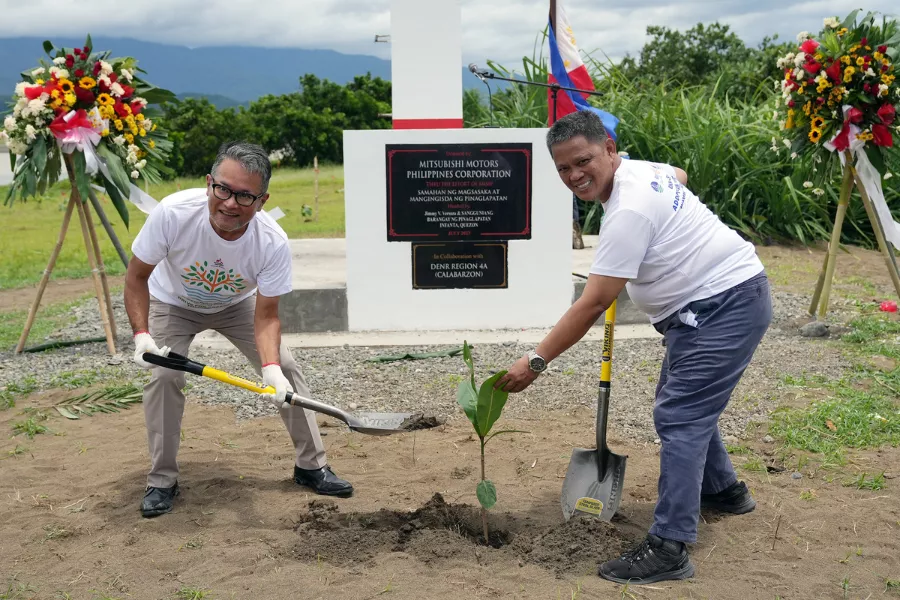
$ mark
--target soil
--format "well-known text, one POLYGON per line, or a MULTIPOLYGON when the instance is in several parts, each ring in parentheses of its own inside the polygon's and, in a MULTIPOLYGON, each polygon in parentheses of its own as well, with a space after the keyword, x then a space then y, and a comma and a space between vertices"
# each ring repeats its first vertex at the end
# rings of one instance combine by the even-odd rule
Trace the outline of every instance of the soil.
POLYGON ((439 418, 433 415, 426 415, 422 413, 415 413, 403 421, 398 429, 405 431, 413 431, 432 428, 438 426, 443 422, 439 418))
MULTIPOLYGON (((148 462, 141 407, 72 421, 53 416, 44 423, 50 431, 29 439, 20 434, 3 444, 0 472, 0 585, 32 586, 31 598, 59 598, 62 591, 74 598, 187 598, 185 590, 208 590, 207 598, 475 598, 620 598, 624 588, 596 577, 597 564, 619 554, 642 538, 652 520, 658 473, 657 445, 636 446, 611 436, 612 450, 629 456, 623 502, 611 524, 581 516, 565 523, 558 500, 571 449, 592 444, 590 408, 504 421, 508 427, 533 432, 495 438, 488 449, 486 475, 497 485, 498 503, 487 513, 491 543, 485 545, 477 499, 479 445, 464 416, 431 429, 383 437, 359 435, 337 427, 322 428, 330 465, 356 487, 352 499, 334 499, 316 495, 291 480, 292 448, 278 417, 236 421, 233 408, 187 403, 180 454, 180 493, 172 513, 148 520, 138 514, 148 462)), ((848 576, 852 598, 884 597, 885 580, 900 580, 900 513, 895 490, 900 448, 855 455, 847 473, 832 480, 809 464, 796 480, 779 460, 776 446, 751 439, 747 444, 773 465, 771 472, 738 470, 757 498, 758 508, 746 516, 726 516, 703 512, 698 543, 689 547, 697 570, 695 579, 627 589, 640 598, 843 598, 841 583, 848 576), (861 471, 878 474, 887 469, 887 488, 871 492, 843 485, 861 471)), ((73 392, 54 391, 34 393, 16 407, 45 410, 73 392)), ((19 410, 0 411, 0 428, 10 432, 12 422, 24 418, 19 410)))
MULTIPOLYGON (((92 277, 78 279, 50 279, 41 297, 41 306, 46 306, 50 304, 76 300, 86 295, 96 293, 92 277)), ((37 293, 38 285, 30 287, 0 290, 0 305, 3 311, 28 310, 33 303, 37 293)), ((124 285, 124 276, 108 276, 107 279, 109 288, 118 288, 124 285)))

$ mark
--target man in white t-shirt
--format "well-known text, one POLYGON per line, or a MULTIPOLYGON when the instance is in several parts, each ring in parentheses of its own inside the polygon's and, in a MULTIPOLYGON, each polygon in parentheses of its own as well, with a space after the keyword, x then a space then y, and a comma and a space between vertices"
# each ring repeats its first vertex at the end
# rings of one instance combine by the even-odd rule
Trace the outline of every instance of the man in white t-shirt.
POLYGON ((753 510, 755 503, 745 484, 738 480, 718 430, 718 419, 772 319, 771 295, 764 269, 752 246, 725 225, 687 188, 685 171, 668 165, 620 158, 596 114, 581 110, 559 119, 548 132, 547 145, 562 180, 581 200, 599 202, 605 211, 593 264, 582 295, 536 348, 518 360, 495 385, 510 392, 520 392, 534 381, 550 362, 582 338, 625 288, 631 301, 648 315, 649 320, 663 336, 666 349, 656 393, 654 422, 661 441, 659 496, 650 533, 637 548, 600 566, 599 576, 615 582, 637 584, 690 577, 695 573, 685 545, 696 541, 701 506, 739 515, 753 510))
POLYGON ((171 512, 175 496, 179 495, 177 462, 185 397, 185 373, 155 366, 143 360, 144 353, 166 355, 171 351, 185 356, 194 337, 205 330, 215 330, 232 342, 276 393, 260 395, 276 406, 295 446, 294 481, 321 494, 345 497, 352 494, 352 485, 336 476, 328 465, 314 413, 283 402, 288 391, 310 396, 305 378, 287 346, 282 341, 278 309, 279 298, 292 290, 291 254, 286 233, 262 208, 267 200, 271 166, 266 152, 259 146, 242 142, 223 143, 204 188, 184 190, 166 197, 151 212, 132 245, 133 256, 127 270, 124 297, 126 309, 134 334, 136 364, 152 370, 151 381, 145 386, 143 399, 151 464, 141 511, 146 518, 171 512))

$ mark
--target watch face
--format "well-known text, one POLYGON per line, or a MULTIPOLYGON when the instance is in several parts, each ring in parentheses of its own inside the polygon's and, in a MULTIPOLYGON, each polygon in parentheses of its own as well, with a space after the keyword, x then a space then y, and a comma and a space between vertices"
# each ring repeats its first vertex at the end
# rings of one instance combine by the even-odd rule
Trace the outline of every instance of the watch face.
POLYGON ((530 360, 530 365, 531 369, 538 372, 544 370, 546 366, 545 361, 539 357, 535 357, 530 360))

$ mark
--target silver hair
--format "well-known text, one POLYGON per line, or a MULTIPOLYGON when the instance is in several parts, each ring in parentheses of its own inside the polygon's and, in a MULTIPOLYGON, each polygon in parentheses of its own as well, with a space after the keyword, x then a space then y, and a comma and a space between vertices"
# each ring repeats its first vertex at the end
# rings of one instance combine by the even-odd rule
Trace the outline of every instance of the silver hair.
POLYGON ((261 175, 262 181, 262 189, 260 193, 267 192, 272 170, 267 151, 259 145, 241 141, 232 141, 221 144, 216 159, 211 170, 211 175, 216 176, 218 168, 225 159, 235 160, 249 173, 261 175))
POLYGON ((565 142, 577 136, 584 136, 589 142, 604 144, 609 136, 599 116, 589 110, 579 110, 559 118, 551 127, 546 135, 547 149, 552 152, 552 147, 557 144, 565 142))

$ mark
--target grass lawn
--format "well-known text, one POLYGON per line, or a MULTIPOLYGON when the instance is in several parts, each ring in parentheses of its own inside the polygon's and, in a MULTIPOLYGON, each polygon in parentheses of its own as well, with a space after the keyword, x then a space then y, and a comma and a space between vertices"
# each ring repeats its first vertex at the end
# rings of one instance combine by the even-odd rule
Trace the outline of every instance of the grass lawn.
MULTIPOLYGON (((42 197, 0 206, 0 257, 0 290, 30 286, 39 282, 57 240, 69 193, 68 182, 57 184, 42 197)), ((343 167, 339 165, 319 168, 319 219, 315 222, 303 215, 303 206, 314 207, 314 173, 312 169, 276 169, 270 184, 270 197, 267 203, 268 210, 279 206, 285 215, 279 222, 290 238, 325 237, 344 237, 343 167)), ((77 214, 73 213, 63 247, 53 271, 53 279, 89 277, 90 273, 77 214)), ((129 203, 130 224, 127 229, 106 195, 100 194, 99 198, 119 240, 129 256, 131 243, 147 216, 129 203)), ((124 267, 98 219, 93 215, 107 271, 111 275, 124 274, 124 267)), ((148 188, 148 193, 158 201, 177 190, 206 185, 204 178, 182 178, 148 188)), ((0 198, 6 198, 6 187, 0 186, 0 198)))

